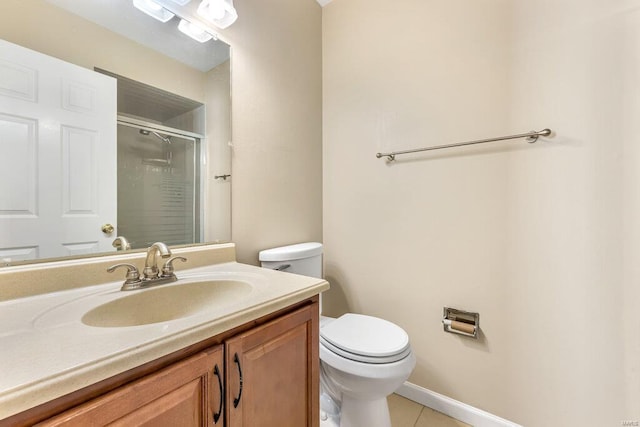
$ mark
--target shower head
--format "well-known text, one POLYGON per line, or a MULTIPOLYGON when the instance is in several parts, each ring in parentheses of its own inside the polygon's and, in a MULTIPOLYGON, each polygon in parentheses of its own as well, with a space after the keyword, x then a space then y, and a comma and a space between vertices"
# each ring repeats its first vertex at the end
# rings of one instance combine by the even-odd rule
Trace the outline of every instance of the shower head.
POLYGON ((154 131, 150 131, 145 129, 141 129, 140 128, 139 133, 146 136, 150 134, 152 134, 159 139, 164 142, 168 144, 171 144, 171 137, 169 136, 163 136, 158 133, 154 131))

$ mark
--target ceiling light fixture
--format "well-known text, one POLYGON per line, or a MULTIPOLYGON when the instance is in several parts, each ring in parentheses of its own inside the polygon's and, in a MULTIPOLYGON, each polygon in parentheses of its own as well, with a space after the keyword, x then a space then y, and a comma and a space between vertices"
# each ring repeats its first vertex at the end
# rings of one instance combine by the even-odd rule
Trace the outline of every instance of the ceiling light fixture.
POLYGON ((237 12, 233 5, 233 0, 203 0, 197 10, 198 15, 210 22, 220 29, 226 28, 235 22, 238 17, 237 12))
POLYGON ((203 43, 212 39, 217 40, 217 36, 210 33, 198 25, 183 19, 181 19, 178 28, 181 32, 199 42, 203 43))
POLYGON ((152 0, 133 0, 133 4, 136 8, 150 16, 164 23, 165 23, 172 19, 175 15, 157 3, 152 0))

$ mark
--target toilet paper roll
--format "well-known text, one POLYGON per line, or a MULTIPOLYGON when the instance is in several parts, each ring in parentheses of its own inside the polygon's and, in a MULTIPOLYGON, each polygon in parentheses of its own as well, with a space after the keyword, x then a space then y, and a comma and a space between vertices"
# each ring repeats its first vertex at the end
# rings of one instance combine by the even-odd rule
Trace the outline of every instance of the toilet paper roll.
POLYGON ((442 320, 451 329, 469 334, 473 335, 475 332, 475 327, 474 325, 458 321, 446 319, 442 320))

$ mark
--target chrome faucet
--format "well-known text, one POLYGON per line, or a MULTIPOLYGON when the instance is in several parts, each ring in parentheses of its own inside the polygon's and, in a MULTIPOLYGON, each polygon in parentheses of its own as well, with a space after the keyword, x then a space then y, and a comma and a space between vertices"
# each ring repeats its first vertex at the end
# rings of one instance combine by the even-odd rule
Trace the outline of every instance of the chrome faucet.
POLYGON ((117 236, 112 243, 112 246, 118 251, 123 251, 130 250, 131 246, 127 239, 123 236, 117 236))
POLYGON ((112 272, 119 267, 123 267, 127 268, 127 274, 126 279, 121 289, 123 291, 140 289, 167 283, 175 282, 178 279, 174 273, 173 261, 177 259, 186 263, 186 258, 179 256, 171 258, 171 252, 167 246, 161 242, 157 242, 148 247, 144 270, 141 278, 139 271, 134 265, 125 263, 117 264, 108 268, 107 272, 112 272), (170 258, 164 264, 160 272, 157 263, 157 257, 158 253, 163 258, 170 258))
POLYGON ((148 248, 146 257, 145 266, 143 270, 143 279, 153 279, 159 277, 159 270, 157 264, 157 259, 156 257, 158 253, 163 258, 168 258, 171 256, 171 252, 168 247, 164 243, 160 242, 156 242, 148 248))

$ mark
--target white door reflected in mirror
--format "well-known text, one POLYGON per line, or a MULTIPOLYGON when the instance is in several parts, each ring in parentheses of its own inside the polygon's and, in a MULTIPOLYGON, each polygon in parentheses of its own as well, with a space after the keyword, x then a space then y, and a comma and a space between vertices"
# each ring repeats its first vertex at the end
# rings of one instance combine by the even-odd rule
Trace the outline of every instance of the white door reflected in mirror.
POLYGON ((0 74, 2 78, 0 93, 0 149, 3 154, 0 161, 0 258, 11 259, 71 256, 112 250, 112 236, 102 231, 103 224, 116 222, 116 149, 116 81, 112 78, 8 42, 0 39, 0 74))

